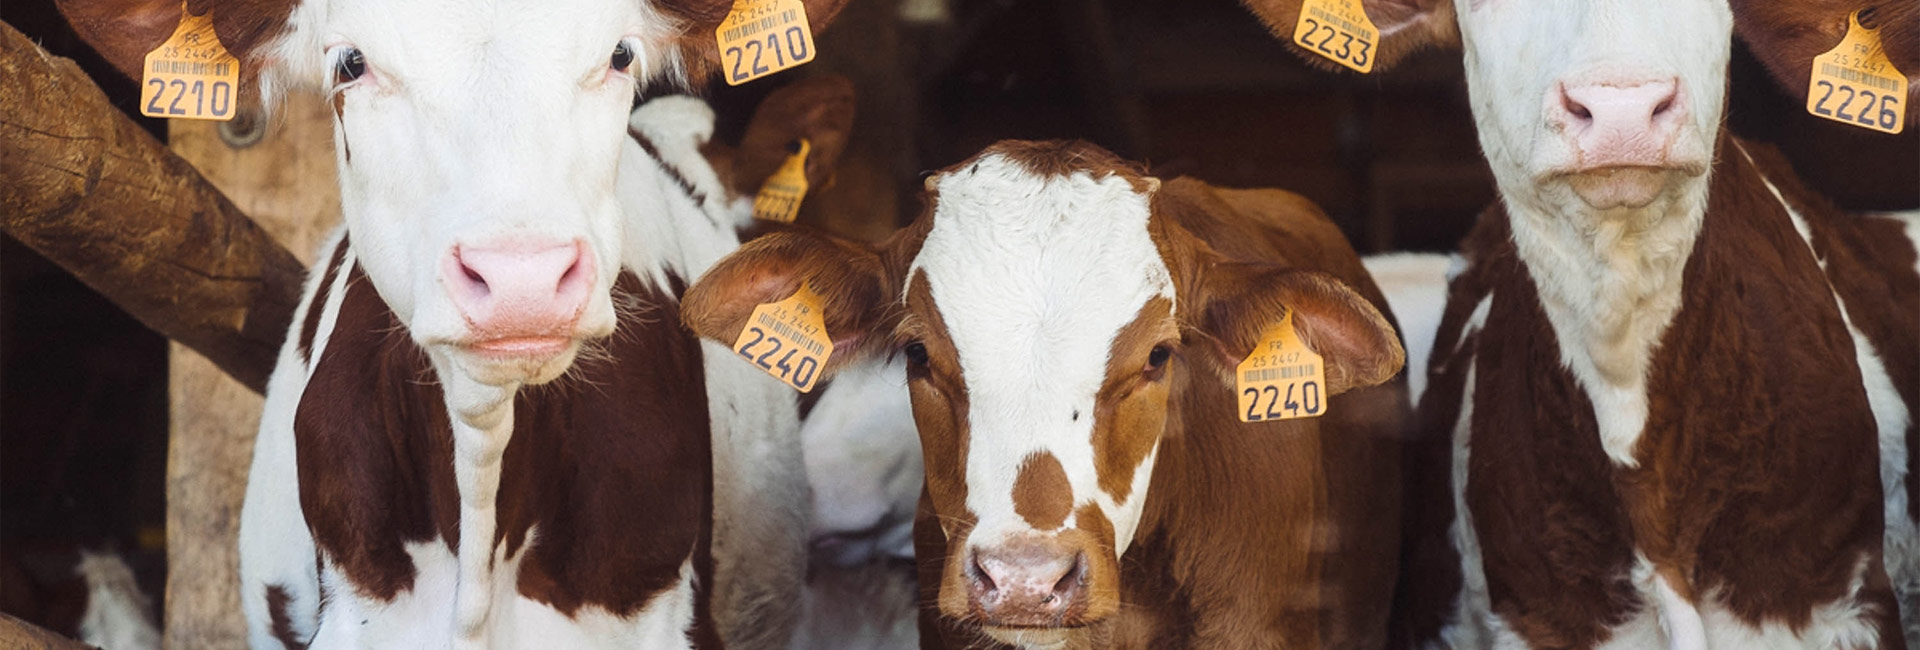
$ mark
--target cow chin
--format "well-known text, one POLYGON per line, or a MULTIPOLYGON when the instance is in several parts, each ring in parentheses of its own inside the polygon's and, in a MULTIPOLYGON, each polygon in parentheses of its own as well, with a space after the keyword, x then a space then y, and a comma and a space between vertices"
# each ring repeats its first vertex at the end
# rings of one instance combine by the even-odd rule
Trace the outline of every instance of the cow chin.
POLYGON ((452 346, 451 356, 460 371, 479 383, 501 387, 525 384, 541 384, 553 381, 562 375, 572 366, 583 344, 580 340, 562 337, 519 337, 508 339, 498 339, 452 346))
POLYGON ((1039 649, 1068 648, 1073 628, 1062 627, 1048 628, 1025 628, 983 627, 982 632, 993 640, 1019 648, 1028 649, 1039 649))

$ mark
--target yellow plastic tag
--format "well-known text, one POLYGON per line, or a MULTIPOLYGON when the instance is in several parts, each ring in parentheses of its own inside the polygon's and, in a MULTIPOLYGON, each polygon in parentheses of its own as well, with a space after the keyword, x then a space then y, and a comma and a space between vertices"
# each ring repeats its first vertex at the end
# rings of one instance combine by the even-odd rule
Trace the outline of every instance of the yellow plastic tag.
POLYGON ((809 188, 805 172, 805 164, 810 151, 810 142, 802 137, 799 142, 799 150, 788 157, 777 171, 765 181, 755 197, 753 208, 753 216, 758 219, 790 224, 796 219, 799 208, 809 188))
POLYGON ((723 76, 729 85, 737 85, 809 62, 815 57, 815 46, 804 6, 800 0, 736 0, 732 11, 716 30, 716 39, 723 63, 723 76))
POLYGON ((239 62, 218 40, 210 14, 193 17, 182 2, 182 21, 168 40, 145 56, 140 104, 142 115, 153 117, 226 121, 234 117, 238 86, 239 62))
POLYGON ((1278 324, 1268 327, 1248 357, 1236 367, 1239 419, 1244 422, 1257 422, 1321 416, 1326 413, 1324 366, 1321 356, 1304 345, 1299 339, 1293 325, 1293 314, 1290 310, 1278 324))
POLYGON ((812 290, 809 284, 804 284, 793 295, 783 300, 759 305, 750 316, 739 337, 732 347, 733 351, 770 374, 803 393, 811 390, 834 348, 825 328, 821 297, 812 290))
POLYGON ((1370 73, 1375 58, 1379 32, 1373 22, 1367 17, 1360 0, 1305 0, 1301 8, 1293 37, 1294 42, 1307 50, 1361 73, 1370 73))
POLYGON ((1868 29, 1861 25, 1857 11, 1850 15, 1848 32, 1840 43, 1814 60, 1810 78, 1806 109, 1811 114, 1863 128, 1897 134, 1903 130, 1908 81, 1893 65, 1886 55, 1877 29, 1868 29))

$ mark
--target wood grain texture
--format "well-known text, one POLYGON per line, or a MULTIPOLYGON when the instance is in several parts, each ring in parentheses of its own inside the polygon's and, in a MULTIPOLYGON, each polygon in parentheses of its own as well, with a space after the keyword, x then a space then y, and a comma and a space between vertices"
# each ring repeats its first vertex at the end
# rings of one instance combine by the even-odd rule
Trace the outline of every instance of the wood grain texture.
POLYGON ((93 650, 93 646, 82 643, 34 626, 7 614, 0 613, 0 650, 93 650))

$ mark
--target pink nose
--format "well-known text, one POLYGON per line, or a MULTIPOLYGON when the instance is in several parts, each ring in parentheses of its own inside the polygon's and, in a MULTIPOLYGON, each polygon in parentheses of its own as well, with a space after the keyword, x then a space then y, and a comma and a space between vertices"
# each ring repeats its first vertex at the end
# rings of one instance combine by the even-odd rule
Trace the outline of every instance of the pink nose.
POLYGON ((1627 83, 1605 80, 1575 85, 1557 84, 1548 100, 1549 117, 1580 154, 1579 168, 1586 169, 1623 166, 1665 166, 1669 149, 1675 140, 1688 110, 1678 80, 1670 79, 1627 83))
POLYGON ((565 243, 548 240, 527 241, 521 240, 478 245, 456 245, 444 260, 441 272, 443 284, 467 322, 477 343, 512 344, 515 340, 569 338, 586 305, 595 269, 593 255, 580 240, 565 243))
POLYGON ((1050 539, 1019 539, 997 547, 976 549, 967 570, 969 596, 990 625, 1013 626, 1043 626, 1060 625, 1066 617, 1086 608, 1087 559, 1083 553, 1050 539))

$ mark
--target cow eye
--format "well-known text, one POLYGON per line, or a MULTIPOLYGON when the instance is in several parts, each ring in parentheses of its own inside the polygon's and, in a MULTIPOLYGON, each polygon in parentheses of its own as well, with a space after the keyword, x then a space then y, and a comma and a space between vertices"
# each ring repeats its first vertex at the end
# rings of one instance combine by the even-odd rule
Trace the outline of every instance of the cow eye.
POLYGON ((612 52, 610 59, 610 68, 619 71, 626 71, 632 64, 634 60, 634 54, 631 48, 625 41, 618 43, 612 52))
POLYGON ((366 71, 366 65, 365 58, 362 52, 356 48, 349 47, 338 56, 334 71, 335 75, 335 85, 343 85, 362 77, 366 71))
POLYGON ((1150 373, 1154 373, 1162 369, 1171 357, 1172 351, 1168 345, 1162 344, 1153 348, 1149 354, 1144 372, 1150 373))
POLYGON ((919 341, 914 341, 907 344, 903 347, 903 352, 911 364, 917 366, 925 366, 928 362, 928 353, 924 344, 919 341))

